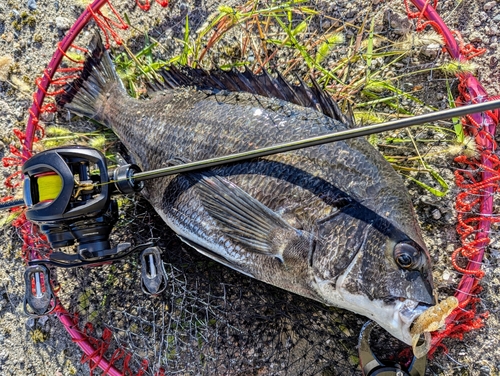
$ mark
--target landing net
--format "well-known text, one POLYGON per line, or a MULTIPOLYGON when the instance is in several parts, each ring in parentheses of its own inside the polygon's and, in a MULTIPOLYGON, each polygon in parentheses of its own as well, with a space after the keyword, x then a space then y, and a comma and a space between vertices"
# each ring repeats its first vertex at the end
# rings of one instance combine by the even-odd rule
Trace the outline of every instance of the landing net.
MULTIPOLYGON (((77 52, 84 52, 87 40, 83 32, 99 28, 108 47, 113 47, 116 54, 149 54, 147 37, 165 46, 150 56, 166 61, 174 55, 180 63, 209 67, 214 64, 237 66, 245 60, 255 72, 261 65, 278 69, 286 75, 293 71, 304 77, 311 70, 346 109, 351 105, 359 122, 374 122, 450 106, 481 102, 491 98, 467 65, 486 52, 463 41, 459 31, 450 31, 439 15, 458 12, 450 5, 414 0, 413 4, 393 2, 394 12, 385 3, 369 2, 364 13, 354 14, 347 5, 322 3, 250 2, 240 7, 214 5, 208 12, 191 11, 168 16, 170 5, 165 1, 137 2, 136 10, 109 0, 97 0, 88 6, 61 42, 37 84, 25 131, 14 130, 19 142, 10 146, 11 156, 4 158, 4 164, 16 169, 34 153, 34 148, 45 135, 46 125, 40 116, 57 111, 51 98, 61 92, 62 85, 76 77, 82 65, 77 52), (139 12, 152 12, 152 26, 148 33, 133 24, 139 12), (192 40, 204 40, 198 51, 190 50, 192 40), (451 62, 459 67, 442 68, 451 62)), ((136 244, 154 240, 161 249, 169 281, 166 291, 155 297, 142 294, 138 259, 87 269, 55 270, 51 279, 58 298, 55 314, 75 343, 83 350, 82 362, 86 363, 91 373, 100 369, 102 374, 119 375, 231 374, 280 375, 353 374, 357 372, 357 334, 366 319, 345 311, 329 308, 238 274, 185 248, 140 197, 122 200, 122 217, 112 239, 116 242, 133 240, 136 244)), ((370 139, 408 179, 408 185, 424 227, 436 267, 435 280, 441 298, 455 293, 461 304, 448 321, 445 330, 435 333, 432 352, 441 347, 446 351, 457 344, 446 337, 464 339, 464 334, 484 326, 488 313, 488 297, 481 297, 482 280, 496 265, 483 266, 484 253, 499 220, 494 209, 500 169, 494 136, 499 117, 498 111, 461 119, 461 125, 445 123, 374 137, 370 139), (456 220, 459 241, 435 235, 451 230, 456 220), (457 197, 454 206, 440 197, 446 194, 457 197), (447 152, 454 146, 456 158, 447 152)), ((48 256, 52 251, 42 235, 21 213, 13 223, 21 237, 24 261, 48 256)), ((457 364, 439 357, 429 366, 433 371, 450 372, 457 364)), ((380 348, 394 348, 392 356, 399 356, 401 345, 380 333, 380 348)), ((19 170, 6 179, 7 187, 19 187, 19 170)), ((132 79, 127 79, 130 91, 141 90, 132 79)), ((480 339, 484 331, 465 337, 480 339)), ((454 358, 459 356, 459 350, 450 352, 454 358)), ((493 357, 500 359, 497 348, 493 357)))

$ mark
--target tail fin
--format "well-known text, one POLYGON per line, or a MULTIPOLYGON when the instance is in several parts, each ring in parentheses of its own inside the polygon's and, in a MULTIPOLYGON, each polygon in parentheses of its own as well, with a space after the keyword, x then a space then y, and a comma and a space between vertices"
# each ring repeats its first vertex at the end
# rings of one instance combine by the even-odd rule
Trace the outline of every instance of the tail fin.
POLYGON ((78 115, 94 119, 99 122, 98 109, 105 98, 106 93, 112 85, 117 85, 125 90, 121 81, 115 70, 114 65, 109 54, 105 49, 100 36, 96 31, 91 41, 88 48, 90 52, 87 57, 81 75, 72 82, 68 84, 64 87, 64 93, 60 95, 55 99, 60 108, 64 108, 78 115))

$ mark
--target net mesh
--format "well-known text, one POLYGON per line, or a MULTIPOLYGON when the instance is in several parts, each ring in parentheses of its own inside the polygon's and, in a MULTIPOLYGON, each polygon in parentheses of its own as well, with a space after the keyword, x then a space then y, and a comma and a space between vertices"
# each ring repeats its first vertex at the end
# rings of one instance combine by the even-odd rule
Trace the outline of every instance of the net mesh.
MULTIPOLYGON (((182 246, 172 233, 165 237, 163 224, 156 218, 148 218, 148 228, 158 237, 169 281, 166 290, 159 296, 146 295, 142 291, 139 259, 91 270, 78 269, 65 271, 58 270, 58 280, 86 287, 73 289, 63 285, 59 296, 64 306, 72 307, 80 322, 91 323, 95 330, 88 333, 101 339, 103 328, 109 328, 113 335, 106 355, 113 354, 119 346, 131 354, 130 368, 136 372, 143 366, 143 360, 148 359, 149 367, 145 374, 152 375, 161 370, 167 374, 281 374, 312 375, 330 369, 350 370, 353 366, 345 356, 345 348, 355 360, 356 330, 365 321, 259 282, 228 269, 182 246), (69 295, 62 291, 73 291, 69 295)), ((145 229, 141 226, 128 225, 131 231, 145 229)))

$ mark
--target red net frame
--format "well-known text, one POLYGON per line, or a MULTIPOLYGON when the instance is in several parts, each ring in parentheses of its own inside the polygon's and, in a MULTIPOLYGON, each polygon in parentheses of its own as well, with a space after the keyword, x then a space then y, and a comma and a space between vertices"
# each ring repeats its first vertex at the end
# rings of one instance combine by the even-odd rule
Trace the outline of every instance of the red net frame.
MULTIPOLYGON (((500 221, 498 217, 493 217, 493 194, 499 190, 500 172, 500 161, 495 152, 497 148, 494 138, 496 128, 499 123, 500 110, 465 116, 461 121, 466 133, 475 138, 479 158, 460 156, 454 160, 466 167, 455 171, 456 184, 461 190, 456 199, 457 221, 457 229, 462 245, 454 251, 451 257, 451 263, 462 276, 455 293, 460 304, 447 319, 445 330, 434 332, 430 356, 439 347, 446 349, 442 342, 445 337, 463 338, 463 333, 483 327, 487 313, 477 314, 476 306, 479 300, 477 295, 481 290, 479 283, 484 275, 481 266, 485 250, 490 241, 489 235, 491 224, 500 221), (462 266, 459 258, 467 260, 466 266, 462 266)), ((442 36, 444 41, 444 48, 452 58, 459 62, 465 62, 485 52, 485 50, 476 48, 470 44, 465 44, 459 32, 448 28, 436 10, 439 0, 410 0, 418 11, 411 11, 408 0, 404 0, 408 17, 416 20, 416 29, 419 33, 429 26, 442 36)), ((499 97, 489 96, 485 89, 472 73, 458 73, 460 95, 456 100, 456 106, 485 102, 499 97)))
MULTIPOLYGON (((460 306, 449 316, 445 330, 434 333, 431 354, 439 347, 446 348, 440 342, 448 336, 461 338, 465 332, 481 327, 487 314, 476 315, 477 294, 480 290, 479 282, 483 275, 480 268, 485 249, 490 240, 488 236, 491 223, 500 220, 491 216, 493 205, 493 194, 497 191, 500 178, 500 162, 495 152, 497 146, 493 138, 500 115, 498 110, 468 116, 461 121, 469 134, 475 137, 481 157, 477 160, 462 156, 455 160, 468 168, 455 172, 457 185, 462 189, 456 200, 458 219, 457 231, 461 238, 462 246, 453 252, 451 261, 456 270, 463 275, 456 292, 460 306), (459 256, 469 259, 466 267, 459 266, 459 256), (481 215, 473 217, 467 214, 477 210, 481 215)), ((60 86, 77 77, 81 63, 70 58, 66 52, 71 48, 86 50, 73 44, 79 33, 88 22, 93 20, 102 31, 105 38, 105 44, 108 48, 112 39, 118 46, 123 42, 116 30, 128 28, 109 0, 95 0, 80 16, 60 43, 42 76, 35 81, 38 88, 34 95, 25 132, 13 130, 21 145, 21 149, 10 146, 12 156, 2 159, 5 167, 21 166, 32 154, 33 144, 45 135, 39 121, 40 114, 57 111, 53 103, 44 104, 45 97, 62 93, 60 86), (58 68, 64 56, 78 65, 70 68, 58 68), (101 10, 106 5, 109 9, 113 18, 105 16, 101 10), (52 92, 49 87, 56 87, 52 92)), ((108 360, 104 355, 110 346, 111 332, 106 328, 100 338, 94 338, 92 326, 79 327, 78 317, 71 314, 57 301, 55 313, 74 341, 84 352, 81 362, 88 362, 92 373, 97 368, 101 368, 106 375, 132 375, 128 364, 131 355, 121 348, 117 349, 108 360), (119 359, 123 365, 121 371, 114 366, 119 359)), ((429 25, 444 37, 445 48, 451 57, 459 61, 466 61, 485 52, 468 44, 464 44, 458 31, 450 31, 436 12, 437 0, 431 4, 429 0, 411 0, 418 11, 411 11, 408 1, 404 0, 409 19, 416 19, 416 29, 421 32, 429 25)), ((20 229, 23 240, 23 256, 26 261, 45 257, 52 252, 44 236, 22 214, 13 224, 20 229)), ((491 99, 477 79, 470 73, 458 74, 460 95, 456 105, 479 103, 491 99)), ((19 171, 9 177, 5 184, 9 187, 19 187, 21 172, 19 171)), ((150 0, 136 0, 136 4, 145 12, 151 8, 150 0)), ((145 360, 136 375, 140 376, 146 372, 148 365, 145 360)), ((162 7, 169 5, 167 0, 155 0, 162 7)), ((160 369, 157 374, 164 374, 160 369)))

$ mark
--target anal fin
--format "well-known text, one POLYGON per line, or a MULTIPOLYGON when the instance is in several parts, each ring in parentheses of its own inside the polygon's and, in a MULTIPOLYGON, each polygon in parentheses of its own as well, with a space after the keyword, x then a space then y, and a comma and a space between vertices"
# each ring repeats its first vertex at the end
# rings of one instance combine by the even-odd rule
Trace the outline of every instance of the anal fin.
POLYGON ((255 278, 255 276, 248 272, 243 270, 239 267, 222 256, 218 253, 211 250, 197 243, 190 240, 184 236, 178 235, 179 238, 185 243, 195 249, 200 253, 220 263, 250 277, 255 278))

